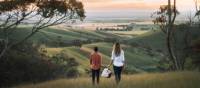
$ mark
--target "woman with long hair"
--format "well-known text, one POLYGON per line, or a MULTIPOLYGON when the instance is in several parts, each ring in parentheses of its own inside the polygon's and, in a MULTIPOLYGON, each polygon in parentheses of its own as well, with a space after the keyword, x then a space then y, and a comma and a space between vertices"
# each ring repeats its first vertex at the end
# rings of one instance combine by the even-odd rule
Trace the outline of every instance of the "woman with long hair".
POLYGON ((116 83, 119 84, 120 80, 121 80, 121 76, 122 70, 124 66, 125 62, 124 52, 121 47, 120 44, 121 43, 115 43, 113 47, 112 56, 111 57, 111 61, 109 65, 108 66, 109 68, 112 64, 113 66, 113 68, 115 76, 116 83))

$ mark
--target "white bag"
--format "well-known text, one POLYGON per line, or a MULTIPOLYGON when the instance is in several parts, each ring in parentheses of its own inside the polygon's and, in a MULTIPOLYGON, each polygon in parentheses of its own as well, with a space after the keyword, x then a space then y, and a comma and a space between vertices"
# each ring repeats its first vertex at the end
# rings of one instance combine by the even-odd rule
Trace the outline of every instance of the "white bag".
POLYGON ((109 68, 104 68, 102 73, 101 76, 106 78, 110 78, 112 73, 111 70, 107 69, 109 68))

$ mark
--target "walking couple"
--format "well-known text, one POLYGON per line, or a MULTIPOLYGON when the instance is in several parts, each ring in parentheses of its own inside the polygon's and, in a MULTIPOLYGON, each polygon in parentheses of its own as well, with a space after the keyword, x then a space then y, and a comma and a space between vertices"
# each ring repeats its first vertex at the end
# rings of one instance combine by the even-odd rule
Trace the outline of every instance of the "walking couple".
MULTIPOLYGON (((124 67, 125 61, 124 55, 124 51, 122 49, 120 45, 120 43, 115 43, 113 47, 113 51, 112 51, 110 64, 107 66, 105 67, 109 68, 112 64, 115 76, 115 80, 118 85, 121 79, 121 74, 124 67)), ((100 78, 100 70, 102 66, 103 68, 102 63, 102 57, 99 52, 98 49, 98 47, 94 47, 94 51, 90 56, 90 64, 92 72, 92 82, 94 86, 96 84, 94 83, 99 84, 100 78)))

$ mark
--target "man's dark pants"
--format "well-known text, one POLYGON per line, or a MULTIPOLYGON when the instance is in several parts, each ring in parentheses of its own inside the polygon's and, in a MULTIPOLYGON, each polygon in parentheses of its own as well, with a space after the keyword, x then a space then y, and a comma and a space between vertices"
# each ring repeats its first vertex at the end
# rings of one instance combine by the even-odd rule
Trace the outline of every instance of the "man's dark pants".
POLYGON ((95 80, 96 78, 96 83, 99 84, 99 79, 100 81, 99 77, 100 79, 100 69, 94 70, 93 68, 92 71, 92 82, 94 86, 95 84, 95 80))

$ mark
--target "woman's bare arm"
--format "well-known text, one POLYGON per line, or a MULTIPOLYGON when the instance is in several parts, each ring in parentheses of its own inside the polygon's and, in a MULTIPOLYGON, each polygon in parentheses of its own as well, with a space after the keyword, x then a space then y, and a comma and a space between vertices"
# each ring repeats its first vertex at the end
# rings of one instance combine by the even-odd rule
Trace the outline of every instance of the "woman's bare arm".
POLYGON ((107 66, 109 67, 113 64, 113 60, 111 60, 109 65, 107 66))

